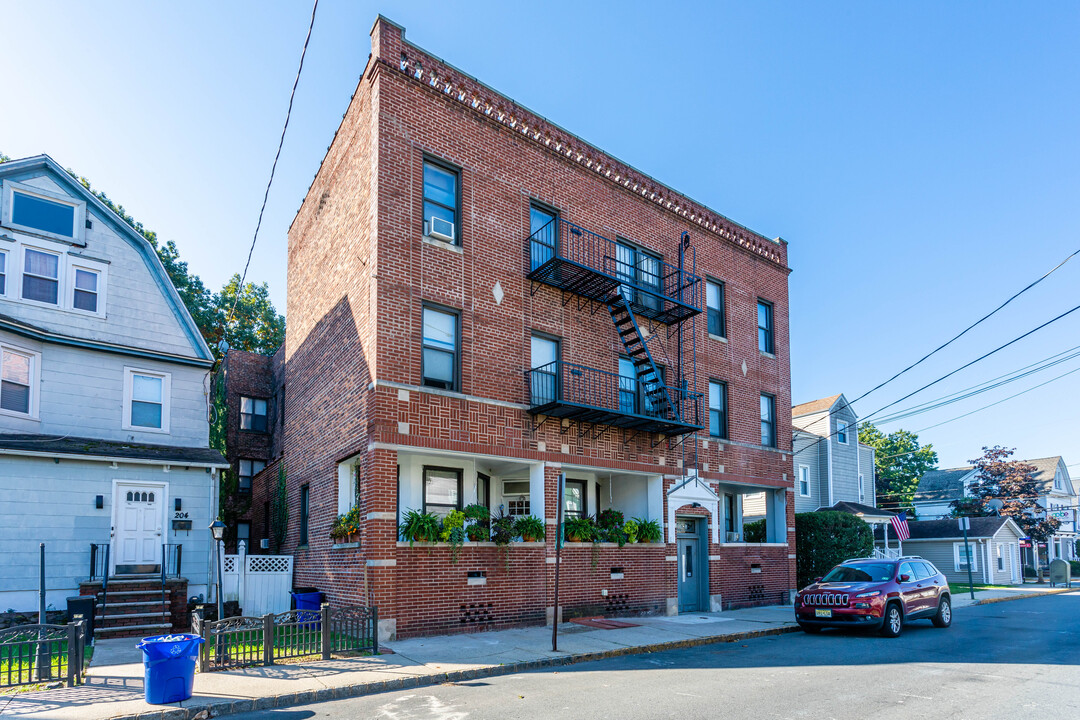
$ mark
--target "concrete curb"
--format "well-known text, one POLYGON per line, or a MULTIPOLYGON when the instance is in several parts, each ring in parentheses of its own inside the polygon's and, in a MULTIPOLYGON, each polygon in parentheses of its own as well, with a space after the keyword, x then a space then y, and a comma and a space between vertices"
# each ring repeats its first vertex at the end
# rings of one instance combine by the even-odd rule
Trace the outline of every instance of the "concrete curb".
POLYGON ((734 634, 712 636, 549 658, 450 672, 362 683, 341 687, 214 703, 177 708, 173 707, 131 715, 112 716, 107 720, 202 720, 234 714, 277 708, 283 708, 394 691, 519 673, 533 670, 564 666, 604 659, 721 643, 733 642, 797 632, 801 629, 795 624, 734 634))
POLYGON ((1057 589, 1020 594, 996 598, 990 598, 982 600, 976 600, 964 607, 968 607, 998 603, 1045 596, 1061 594, 1078 591, 1080 588, 1062 588, 1057 589))

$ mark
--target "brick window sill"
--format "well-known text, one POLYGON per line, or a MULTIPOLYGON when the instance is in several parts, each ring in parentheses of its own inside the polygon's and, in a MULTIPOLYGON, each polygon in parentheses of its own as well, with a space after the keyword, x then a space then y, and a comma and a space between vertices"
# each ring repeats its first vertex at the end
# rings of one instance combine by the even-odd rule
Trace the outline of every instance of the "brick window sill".
POLYGON ((463 255, 463 247, 445 241, 427 236, 423 236, 422 241, 426 244, 430 245, 463 255))
POLYGON ((724 343, 728 343, 728 339, 726 337, 709 333, 708 332, 708 337, 713 340, 715 340, 724 343))

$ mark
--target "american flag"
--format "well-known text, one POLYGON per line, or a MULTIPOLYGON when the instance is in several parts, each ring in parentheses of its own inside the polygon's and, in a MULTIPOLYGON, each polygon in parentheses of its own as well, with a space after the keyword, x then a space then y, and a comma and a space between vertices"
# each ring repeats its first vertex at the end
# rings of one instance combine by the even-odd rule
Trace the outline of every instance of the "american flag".
POLYGON ((899 514, 895 515, 891 518, 890 522, 899 540, 902 541, 910 537, 910 533, 907 519, 906 512, 900 512, 899 514))

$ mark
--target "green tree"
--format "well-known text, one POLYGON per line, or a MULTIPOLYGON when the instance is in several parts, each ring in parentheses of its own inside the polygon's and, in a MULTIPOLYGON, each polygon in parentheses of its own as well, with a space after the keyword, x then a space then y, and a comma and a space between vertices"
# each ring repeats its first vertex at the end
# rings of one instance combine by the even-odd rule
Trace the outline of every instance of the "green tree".
POLYGON ((873 535, 869 525, 860 518, 849 513, 830 511, 821 511, 795 514, 796 571, 798 588, 805 587, 843 561, 854 558, 867 557, 873 552, 873 535))
POLYGON ((999 446, 983 447, 983 455, 978 459, 969 461, 976 470, 972 485, 968 488, 968 497, 952 503, 954 516, 967 512, 977 515, 993 515, 995 510, 989 505, 992 500, 1000 501, 1002 507, 996 511, 998 515, 1011 517, 1027 535, 1037 542, 1047 542, 1056 532, 1060 526, 1060 520, 1048 516, 1037 501, 1042 489, 1034 479, 1038 469, 1033 465, 1020 460, 1008 460, 1015 450, 999 446))
MULTIPOLYGON (((245 285, 228 330, 224 332, 225 322, 236 298, 240 275, 234 275, 217 294, 208 289, 199 276, 190 271, 187 262, 181 260, 176 243, 171 240, 161 243, 155 232, 147 229, 121 206, 99 190, 94 189, 88 179, 68 169, 68 173, 108 208, 148 241, 155 250, 176 290, 200 332, 217 360, 222 354, 219 344, 223 335, 229 346, 263 354, 273 354, 284 340, 285 320, 270 303, 268 286, 264 283, 259 285, 250 282, 245 285)), ((0 152, 0 163, 11 161, 9 157, 0 152)))
POLYGON ((920 478, 927 472, 938 468, 938 457, 931 444, 921 447, 917 434, 901 429, 886 435, 871 423, 865 423, 859 429, 859 441, 875 449, 875 486, 878 506, 891 511, 905 510, 914 515, 912 501, 920 478))

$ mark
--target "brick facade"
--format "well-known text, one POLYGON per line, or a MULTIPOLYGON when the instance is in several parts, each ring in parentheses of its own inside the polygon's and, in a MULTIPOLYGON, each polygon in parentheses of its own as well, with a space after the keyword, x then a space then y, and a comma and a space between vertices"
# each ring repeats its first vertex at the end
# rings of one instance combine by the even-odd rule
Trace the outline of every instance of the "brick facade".
MULTIPOLYGON (((333 602, 378 604, 385 635, 393 637, 543 623, 553 607, 556 489, 559 472, 581 473, 610 507, 627 487, 649 488, 649 517, 664 521, 667 493, 685 477, 682 459, 696 456, 698 475, 713 492, 788 492, 774 543, 708 543, 708 594, 723 608, 784 602, 795 586, 791 455, 790 402, 786 244, 758 236, 602 153, 405 41, 403 29, 380 17, 372 32, 372 53, 349 108, 289 232, 288 285, 289 325, 284 353, 285 414, 282 437, 289 510, 287 550, 296 554, 296 584, 319 587, 333 602), (560 338, 562 359, 615 373, 622 348, 608 312, 528 279, 529 210, 533 200, 558 209, 564 219, 609 238, 626 238, 676 264, 681 234, 689 232, 699 275, 723 280, 726 289, 727 341, 709 338, 703 317, 683 327, 696 334, 697 372, 690 389, 706 393, 709 379, 728 382, 730 441, 692 434, 683 446, 648 433, 631 438, 618 429, 588 431, 527 414, 531 332, 560 338), (468 543, 454 564, 445 546, 423 547, 397 542, 397 518, 415 474, 399 477, 399 467, 428 466, 430 456, 466 466, 466 478, 482 472, 543 482, 542 505, 533 497, 533 514, 545 516, 549 532, 545 543, 512 545, 506 549, 468 543), (460 312, 460 392, 421 387, 421 311, 428 302, 460 312), (460 169, 459 247, 422 238, 423 159, 436 158, 460 169), (352 472, 363 523, 360 547, 335 547, 327 532, 343 504, 339 492, 352 472), (761 353, 757 346, 757 299, 770 301, 774 309, 775 353, 761 353), (777 448, 761 447, 759 402, 762 392, 775 396, 777 448), (300 541, 300 492, 309 494, 307 543, 300 541)), ((564 547, 559 591, 563 615, 669 613, 678 594, 676 544, 564 547)), ((277 477, 276 463, 257 482, 253 506, 260 509, 277 477)))

